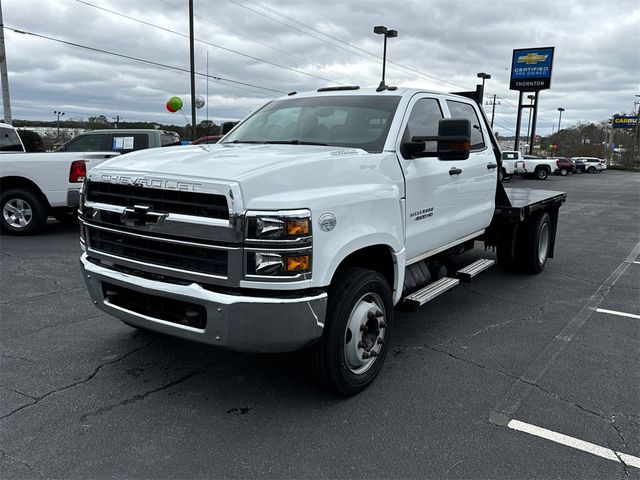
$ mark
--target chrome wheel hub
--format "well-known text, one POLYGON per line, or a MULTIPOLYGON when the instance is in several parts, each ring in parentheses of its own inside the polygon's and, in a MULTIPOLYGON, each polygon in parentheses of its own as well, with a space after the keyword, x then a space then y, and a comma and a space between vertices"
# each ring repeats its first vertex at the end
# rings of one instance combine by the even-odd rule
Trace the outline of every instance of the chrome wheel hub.
POLYGON ((32 209, 28 202, 19 198, 11 199, 4 204, 2 213, 5 221, 13 228, 25 228, 31 222, 33 214, 32 209))
POLYGON ((354 374, 361 374, 365 372, 373 365, 383 346, 386 327, 384 304, 379 296, 374 293, 368 293, 359 299, 353 308, 346 326, 345 335, 344 352, 346 361, 349 368, 354 374))

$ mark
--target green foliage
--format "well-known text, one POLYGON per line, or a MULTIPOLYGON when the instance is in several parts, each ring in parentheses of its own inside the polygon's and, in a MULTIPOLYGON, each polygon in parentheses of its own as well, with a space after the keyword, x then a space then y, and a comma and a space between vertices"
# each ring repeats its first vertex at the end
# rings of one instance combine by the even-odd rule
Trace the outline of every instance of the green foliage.
POLYGON ((21 139, 27 152, 41 152, 45 151, 44 143, 42 139, 36 132, 29 130, 18 130, 17 132, 21 139))

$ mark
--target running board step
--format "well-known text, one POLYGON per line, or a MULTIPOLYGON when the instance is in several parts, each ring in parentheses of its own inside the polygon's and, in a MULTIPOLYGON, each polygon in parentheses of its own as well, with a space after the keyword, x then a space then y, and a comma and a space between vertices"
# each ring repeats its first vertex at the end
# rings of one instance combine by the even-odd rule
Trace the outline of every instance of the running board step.
POLYGON ((444 277, 411 294, 404 298, 404 301, 406 305, 413 308, 417 308, 432 300, 443 293, 453 288, 459 284, 461 280, 454 278, 444 277))
POLYGON ((456 272, 456 277, 461 281, 467 283, 471 281, 471 279, 483 271, 489 268, 495 264, 495 261, 490 259, 480 259, 461 269, 456 272))

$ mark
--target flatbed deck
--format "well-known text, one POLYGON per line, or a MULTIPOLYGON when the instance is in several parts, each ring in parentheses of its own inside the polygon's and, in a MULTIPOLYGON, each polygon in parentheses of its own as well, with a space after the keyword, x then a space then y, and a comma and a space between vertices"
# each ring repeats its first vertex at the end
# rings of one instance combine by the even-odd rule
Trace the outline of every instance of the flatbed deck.
POLYGON ((560 207, 566 200, 567 193, 562 192, 525 188, 503 188, 509 201, 510 205, 496 205, 495 215, 500 217, 522 221, 536 212, 551 207, 560 207))

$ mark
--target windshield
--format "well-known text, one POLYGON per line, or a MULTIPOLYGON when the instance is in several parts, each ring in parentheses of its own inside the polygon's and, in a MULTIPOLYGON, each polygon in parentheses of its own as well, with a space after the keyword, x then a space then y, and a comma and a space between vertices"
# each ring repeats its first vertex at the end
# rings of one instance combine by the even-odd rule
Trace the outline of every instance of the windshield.
POLYGON ((378 153, 382 151, 390 125, 401 97, 397 96, 320 96, 304 98, 290 98, 271 102, 247 119, 225 138, 223 143, 272 143, 325 145, 356 148, 360 148, 372 153, 378 153))

